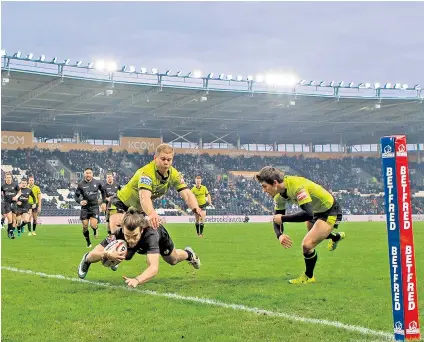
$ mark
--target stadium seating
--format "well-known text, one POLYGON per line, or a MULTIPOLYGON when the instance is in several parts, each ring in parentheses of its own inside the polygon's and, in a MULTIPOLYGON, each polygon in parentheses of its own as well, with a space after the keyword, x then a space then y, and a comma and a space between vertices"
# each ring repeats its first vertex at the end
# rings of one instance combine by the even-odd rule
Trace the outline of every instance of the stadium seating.
MULTIPOLYGON (((271 214, 273 207, 272 199, 263 193, 260 186, 254 181, 246 177, 233 175, 231 171, 256 171, 269 164, 284 169, 289 173, 305 176, 331 190, 340 202, 346 213, 359 214, 384 214, 384 199, 382 191, 380 160, 375 158, 349 157, 339 159, 327 160, 299 157, 233 157, 221 155, 212 156, 206 155, 175 155, 174 165, 183 175, 188 185, 192 188, 196 176, 201 175, 212 196, 213 207, 207 209, 209 214, 226 215, 230 214, 251 215, 271 214)), ((37 183, 45 196, 43 200, 43 215, 63 216, 78 215, 78 206, 74 201, 74 191, 85 167, 92 167, 96 178, 104 179, 107 171, 113 171, 118 182, 125 184, 138 168, 152 160, 150 155, 105 152, 67 151, 28 150, 2 151, 2 172, 11 171, 18 182, 23 176, 34 175, 37 183), (57 164, 52 165, 51 160, 56 160, 57 164)), ((186 214, 186 205, 174 190, 164 197, 155 201, 155 206, 159 208, 177 210, 169 214, 181 215, 186 214)), ((419 195, 413 198, 413 213, 424 213, 424 194, 418 192, 424 188, 412 179, 412 192, 419 195)), ((410 168, 424 174, 424 168, 421 164, 411 163, 410 168)), ((296 210, 296 206, 289 209, 296 210)))

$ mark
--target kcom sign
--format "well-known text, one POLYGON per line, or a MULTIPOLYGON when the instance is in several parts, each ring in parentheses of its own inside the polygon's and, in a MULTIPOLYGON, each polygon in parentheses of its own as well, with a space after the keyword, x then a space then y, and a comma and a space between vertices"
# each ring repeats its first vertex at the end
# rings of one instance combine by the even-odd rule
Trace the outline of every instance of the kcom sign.
POLYGON ((131 153, 142 153, 147 150, 150 153, 154 153, 157 146, 161 143, 161 139, 159 138, 154 138, 132 137, 121 137, 120 143, 121 147, 131 153))
POLYGON ((6 131, 2 131, 1 134, 1 138, 2 148, 5 149, 9 149, 28 148, 32 147, 33 144, 32 139, 32 132, 24 132, 6 131))
POLYGON ((153 142, 141 141, 129 141, 127 146, 129 149, 146 150, 153 150, 155 149, 155 145, 153 142))

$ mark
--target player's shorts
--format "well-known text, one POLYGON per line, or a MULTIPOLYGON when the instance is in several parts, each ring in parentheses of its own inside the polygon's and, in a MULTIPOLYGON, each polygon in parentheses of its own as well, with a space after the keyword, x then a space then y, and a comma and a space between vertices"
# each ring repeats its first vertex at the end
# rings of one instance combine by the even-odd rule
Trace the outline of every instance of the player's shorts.
POLYGON ((99 206, 97 205, 93 206, 83 206, 81 207, 80 216, 80 220, 87 220, 91 218, 94 218, 98 220, 99 216, 99 206))
POLYGON ((333 228, 337 229, 339 224, 342 220, 342 209, 338 203, 337 201, 334 201, 333 205, 330 209, 325 212, 321 213, 315 213, 313 219, 313 223, 314 223, 319 219, 324 221, 330 224, 333 228))
MULTIPOLYGON (((169 234, 163 225, 160 225, 157 230, 158 233, 160 237, 159 240, 159 246, 160 254, 163 256, 167 256, 171 254, 175 247, 173 241, 170 236, 169 234)), ((141 251, 143 250, 138 250, 137 253, 142 254, 146 254, 146 252, 141 251)))
POLYGON ((108 204, 106 212, 106 222, 109 222, 110 216, 117 213, 126 213, 129 208, 115 195, 111 198, 109 203, 108 204))
POLYGON ((208 204, 209 203, 206 203, 202 205, 199 205, 200 209, 205 210, 207 208, 208 204))
POLYGON ((17 211, 16 204, 15 202, 8 202, 6 201, 2 203, 2 214, 7 214, 11 212, 15 214, 16 214, 17 211))
POLYGON ((17 206, 16 215, 28 214, 30 209, 31 209, 31 206, 29 205, 26 205, 22 206, 17 206))

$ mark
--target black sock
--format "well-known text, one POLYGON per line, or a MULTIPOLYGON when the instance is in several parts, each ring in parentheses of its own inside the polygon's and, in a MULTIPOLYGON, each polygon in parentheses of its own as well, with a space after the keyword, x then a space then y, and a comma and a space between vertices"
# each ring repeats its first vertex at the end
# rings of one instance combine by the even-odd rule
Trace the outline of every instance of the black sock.
POLYGON ((194 255, 190 252, 192 251, 186 250, 185 250, 188 255, 187 259, 185 260, 191 260, 193 256, 194 255))
POLYGON ((330 239, 335 242, 339 241, 340 239, 340 234, 338 233, 330 233, 327 237, 326 239, 330 239))
POLYGON ((99 227, 91 227, 93 231, 93 233, 96 237, 97 233, 97 228, 99 227))
POLYGON ((305 274, 310 278, 314 277, 313 276, 313 272, 317 261, 317 253, 315 249, 313 252, 308 254, 304 254, 306 269, 305 274))
POLYGON ((200 223, 200 234, 203 234, 204 227, 204 223, 200 223))
POLYGON ((1 225, 3 225, 5 221, 5 219, 3 218, 1 218, 1 225))
POLYGON ((88 244, 92 243, 90 241, 89 232, 90 231, 86 230, 82 232, 84 233, 83 234, 88 244))
POLYGON ((21 223, 18 227, 17 229, 19 234, 21 232, 26 223, 25 222, 21 222, 21 223))
POLYGON ((27 222, 28 231, 31 232, 31 222, 27 222))
POLYGON ((195 224, 197 235, 201 234, 200 233, 200 229, 199 225, 200 227, 199 223, 196 222, 195 224))
POLYGON ((13 225, 13 223, 8 223, 8 231, 11 232, 14 230, 13 225))
POLYGON ((32 225, 32 230, 35 232, 37 224, 35 221, 32 225))

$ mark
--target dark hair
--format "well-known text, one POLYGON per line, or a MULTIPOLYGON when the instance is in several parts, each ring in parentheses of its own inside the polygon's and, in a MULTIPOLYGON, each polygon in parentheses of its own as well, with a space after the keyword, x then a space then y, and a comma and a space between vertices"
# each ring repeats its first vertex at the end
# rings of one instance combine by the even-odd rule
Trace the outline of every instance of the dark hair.
POLYGON ((273 184, 275 180, 279 183, 282 183, 284 178, 284 173, 276 168, 271 166, 266 166, 261 169, 258 174, 255 175, 255 179, 259 182, 264 182, 269 184, 273 184))
POLYGON ((108 171, 106 174, 106 176, 111 175, 113 176, 113 172, 112 171, 108 171))
POLYGON ((23 181, 27 182, 27 179, 25 178, 21 178, 21 182, 25 182, 23 181))
POLYGON ((94 171, 93 170, 91 167, 86 167, 84 170, 84 172, 88 170, 94 171))
POLYGON ((199 174, 198 177, 197 175, 195 179, 202 179, 202 178, 199 174))
POLYGON ((122 226, 131 231, 134 231, 137 227, 145 228, 149 225, 148 221, 143 213, 139 211, 135 208, 131 206, 125 214, 122 220, 122 226))

